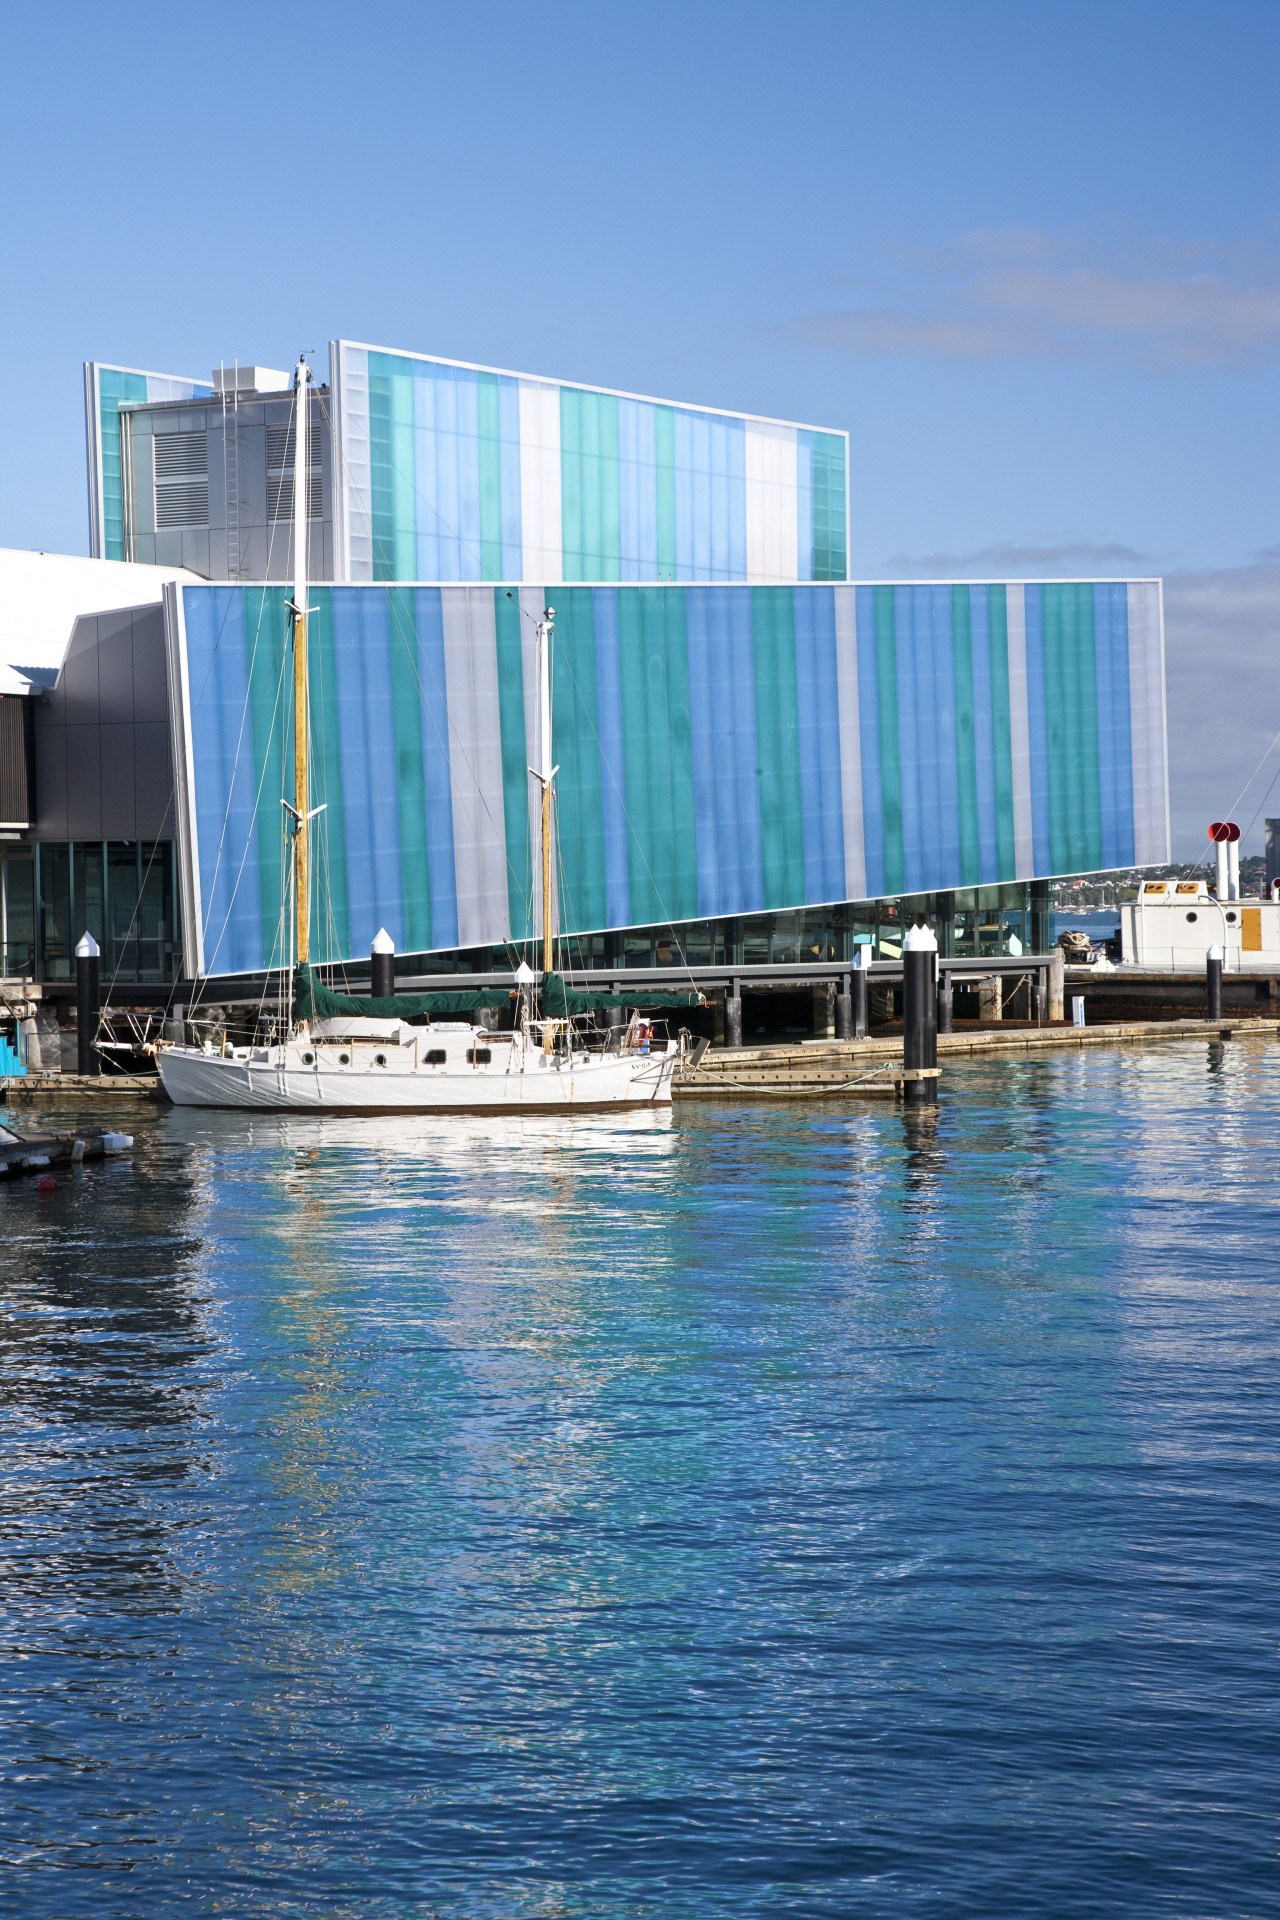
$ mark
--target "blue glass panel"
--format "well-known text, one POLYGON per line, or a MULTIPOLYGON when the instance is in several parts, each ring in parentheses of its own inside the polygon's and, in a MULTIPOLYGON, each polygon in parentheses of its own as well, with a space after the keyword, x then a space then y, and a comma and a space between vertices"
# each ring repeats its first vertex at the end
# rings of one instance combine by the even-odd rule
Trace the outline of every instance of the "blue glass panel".
POLYGON ((446 947, 458 941, 458 921, 450 743, 444 652, 442 601, 440 589, 422 588, 414 596, 422 715, 423 763, 432 935, 436 947, 446 947))
POLYGON ((1027 583, 1024 592, 1026 661, 1034 865, 1035 873, 1048 875, 1053 872, 1049 794, 1048 735, 1045 700, 1043 631, 1043 593, 1039 584, 1027 583))
POLYGON ((617 591, 601 587, 593 593, 593 608, 596 663, 597 728, 600 759, 603 858, 608 924, 624 927, 631 919, 624 755, 625 751, 618 635, 617 591))
POLYGON ((881 769, 878 672, 877 665, 875 588, 858 586, 855 596, 859 693, 859 723, 861 758, 866 882, 869 896, 883 895, 885 887, 883 787, 881 769))
POLYGON ((796 671, 806 899, 812 902, 839 901, 844 895, 843 813, 834 596, 831 591, 800 590, 795 592, 796 671))

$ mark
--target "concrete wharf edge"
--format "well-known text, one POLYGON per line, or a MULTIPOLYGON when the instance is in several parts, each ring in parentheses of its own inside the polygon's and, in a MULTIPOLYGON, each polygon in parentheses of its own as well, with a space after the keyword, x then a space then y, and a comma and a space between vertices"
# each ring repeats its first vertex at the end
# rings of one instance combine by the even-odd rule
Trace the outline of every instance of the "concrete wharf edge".
MULTIPOLYGON (((709 1051, 692 1073, 677 1077, 673 1091, 679 1098, 754 1097, 793 1098, 853 1097, 892 1098, 898 1094, 902 1075, 902 1044, 900 1035, 845 1042, 811 1042, 804 1046, 709 1051)), ((1086 1029, 1067 1025, 999 1032, 992 1030, 938 1036, 939 1061, 978 1057, 1025 1056, 1051 1050, 1175 1041, 1280 1037, 1280 1023, 1273 1019, 1250 1018, 1209 1022, 1203 1019, 1100 1024, 1086 1029)))
MULTIPOLYGON (((674 1090, 678 1097, 709 1098, 740 1095, 894 1097, 901 1079, 902 1042, 899 1034, 856 1041, 812 1041, 802 1046, 708 1050, 697 1070, 676 1079, 674 1090)), ((952 1033, 938 1037, 939 1059, 1028 1055, 1048 1050, 1175 1041, 1280 1037, 1280 1020, 1246 1017, 1212 1022, 1202 1019, 1101 1024, 1087 1028, 1060 1026, 952 1033)), ((127 1103, 164 1100, 157 1076, 89 1075, 50 1073, 0 1079, 0 1103, 26 1099, 127 1103)))

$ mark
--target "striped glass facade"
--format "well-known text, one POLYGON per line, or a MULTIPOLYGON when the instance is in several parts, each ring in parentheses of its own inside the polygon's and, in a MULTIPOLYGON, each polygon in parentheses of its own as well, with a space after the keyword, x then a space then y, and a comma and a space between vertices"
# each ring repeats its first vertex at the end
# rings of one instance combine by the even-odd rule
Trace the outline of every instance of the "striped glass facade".
POLYGON ((720 413, 337 342, 329 347, 336 397, 339 576, 352 581, 727 582, 844 581, 847 571, 847 435, 720 413))
MULTIPOLYGON (((1159 583, 569 587, 387 586, 314 588, 311 632, 313 805, 319 805, 314 952, 323 959, 359 959, 382 924, 403 953, 481 947, 527 938, 538 926, 533 629, 548 596, 556 606, 553 689, 559 827, 558 924, 573 933, 967 888, 1168 859, 1162 619, 1159 583)), ((287 589, 185 586, 171 635, 183 708, 188 809, 184 852, 188 953, 206 973, 253 970, 282 960, 283 799, 291 790, 287 589)))
POLYGON ((122 407, 154 401, 175 401, 212 395, 212 384, 87 362, 85 369, 90 481, 90 551, 93 558, 126 560, 122 447, 120 414, 122 407))

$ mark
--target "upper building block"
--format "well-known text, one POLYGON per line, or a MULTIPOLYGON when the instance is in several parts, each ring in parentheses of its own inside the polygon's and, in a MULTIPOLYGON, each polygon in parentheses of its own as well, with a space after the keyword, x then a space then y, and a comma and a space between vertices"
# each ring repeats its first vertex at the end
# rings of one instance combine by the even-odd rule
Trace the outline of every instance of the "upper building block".
POLYGON ((336 340, 330 347, 340 471, 335 537, 339 577, 348 581, 707 582, 790 583, 847 579, 847 434, 711 410, 336 340))
MULTIPOLYGON (((309 573, 339 582, 755 583, 841 582, 848 577, 848 445, 845 433, 702 409, 338 341, 330 344, 331 384, 312 388, 309 573)), ((101 557, 187 567, 212 580, 287 581, 292 577, 292 397, 286 374, 258 367, 222 368, 211 384, 89 364, 86 375, 92 553, 101 557)))

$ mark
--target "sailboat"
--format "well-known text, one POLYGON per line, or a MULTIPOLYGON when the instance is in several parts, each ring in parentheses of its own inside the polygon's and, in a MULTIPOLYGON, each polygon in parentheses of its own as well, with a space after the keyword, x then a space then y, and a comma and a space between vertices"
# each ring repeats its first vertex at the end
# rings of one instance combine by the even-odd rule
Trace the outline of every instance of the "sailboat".
MULTIPOLYGON (((652 1023, 635 1017, 598 1035, 587 1025, 597 1013, 624 1011, 625 995, 576 991, 555 969, 553 888, 554 826, 550 678, 554 609, 548 607, 537 627, 539 766, 529 770, 541 788, 541 979, 523 962, 508 988, 362 998, 335 992, 314 975, 310 959, 310 846, 313 822, 322 810, 309 808, 308 761, 307 567, 308 367, 301 356, 295 372, 293 652, 294 794, 286 805, 291 831, 291 859, 286 879, 293 905, 294 974, 291 1018, 284 1034, 261 1044, 223 1046, 162 1043, 157 1049, 158 1076, 171 1099, 181 1106, 312 1112, 544 1111, 669 1104, 681 1040, 658 1037, 652 1023), (515 1020, 511 1031, 492 1031, 474 1016, 515 1001, 515 1020)), ((699 1005, 702 996, 692 992, 645 995, 644 1008, 699 1005)))

